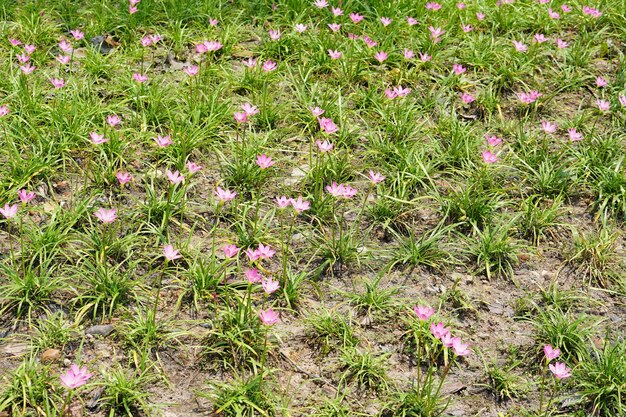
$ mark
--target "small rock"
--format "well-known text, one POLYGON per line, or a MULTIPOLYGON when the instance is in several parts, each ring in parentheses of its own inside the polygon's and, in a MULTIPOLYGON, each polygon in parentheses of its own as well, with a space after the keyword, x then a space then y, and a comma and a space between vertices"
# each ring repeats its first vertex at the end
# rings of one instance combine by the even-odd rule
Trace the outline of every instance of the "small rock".
POLYGON ((61 356, 61 354, 60 350, 56 349, 46 349, 42 354, 40 359, 42 364, 50 364, 55 362, 59 360, 61 356))
POLYGON ((25 355, 29 350, 31 346, 27 343, 11 343, 0 347, 0 353, 8 355, 10 357, 19 357, 25 355))
POLYGON ((110 325, 96 325, 89 328, 85 330, 86 335, 87 334, 96 335, 100 335, 105 337, 109 335, 114 329, 113 325, 108 324, 110 325))

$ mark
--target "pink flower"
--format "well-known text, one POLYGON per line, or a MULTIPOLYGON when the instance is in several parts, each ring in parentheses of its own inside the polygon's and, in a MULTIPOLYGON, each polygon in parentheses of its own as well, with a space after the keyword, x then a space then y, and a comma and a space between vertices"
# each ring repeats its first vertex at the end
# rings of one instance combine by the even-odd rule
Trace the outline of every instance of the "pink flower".
POLYGON ((540 97, 543 95, 537 91, 533 90, 532 90, 527 93, 519 93, 518 96, 521 102, 525 104, 530 104, 534 102, 540 97))
POLYGON ((334 16, 337 17, 343 15, 343 10, 341 8, 331 7, 331 10, 334 16))
POLYGON ((116 220, 117 217, 115 208, 107 209, 103 208, 99 208, 94 214, 101 222, 106 224, 111 223, 116 220))
POLYGON ((247 116, 251 116, 255 115, 259 113, 259 111, 257 107, 250 104, 251 103, 246 102, 241 106, 242 110, 246 113, 247 116))
POLYGON ((114 114, 111 114, 107 116, 106 121, 109 126, 113 128, 120 124, 121 123, 121 119, 118 115, 114 114))
POLYGON ((428 306, 424 306, 420 305, 421 306, 415 306, 414 305, 413 310, 417 316, 421 321, 425 321, 429 319, 435 312, 436 311, 432 308, 428 306))
POLYGON ((28 75, 32 73, 36 68, 35 66, 31 65, 31 63, 27 63, 26 65, 20 66, 20 70, 25 74, 28 75))
POLYGON ((16 57, 18 61, 18 62, 22 63, 22 64, 27 62, 30 60, 30 56, 24 53, 20 53, 22 54, 17 54, 16 57))
POLYGON ((381 17, 380 20, 383 25, 385 27, 391 24, 393 19, 385 17, 381 17))
POLYGON ((277 67, 277 66, 276 62, 269 60, 263 64, 262 69, 267 72, 269 72, 274 71, 277 67))
POLYGON ((147 81, 148 79, 149 78, 145 75, 139 73, 135 73, 133 74, 133 78, 136 82, 141 83, 143 83, 147 81))
POLYGON ((248 248, 245 252, 250 262, 252 262, 257 261, 260 257, 259 251, 248 248))
POLYGON ((266 280, 263 280, 261 284, 264 291, 268 296, 278 290, 280 286, 279 282, 274 280, 271 277, 266 280))
POLYGON ((235 191, 225 190, 218 186, 214 192, 217 199, 221 202, 226 202, 230 201, 236 197, 237 196, 237 192, 235 191))
POLYGON ((481 21, 484 20, 486 15, 484 13, 478 12, 476 14, 477 20, 481 21))
POLYGON ((84 32, 78 29, 74 29, 76 30, 70 30, 70 34, 74 37, 75 40, 80 40, 84 38, 84 32))
POLYGON ((186 165, 188 170, 191 173, 189 174, 193 174, 203 169, 203 167, 193 162, 189 161, 188 161, 186 165))
POLYGON ((602 76, 598 76, 595 82, 597 87, 600 88, 606 87, 608 84, 608 83, 602 76))
POLYGON ((424 5, 427 10, 436 11, 441 9, 442 5, 438 3, 434 2, 428 2, 424 5))
POLYGON ((295 27, 296 31, 300 33, 302 33, 307 30, 307 25, 301 24, 296 24, 295 27))
POLYGON ((318 118, 319 122, 320 128, 326 132, 326 133, 331 134, 337 132, 339 129, 337 125, 329 118, 325 118, 323 117, 319 119, 318 118))
POLYGON ((591 17, 597 18, 603 15, 602 14, 599 10, 588 6, 584 6, 582 9, 583 14, 593 16, 591 17))
POLYGON ((431 56, 426 53, 421 53, 420 51, 419 55, 422 62, 427 62, 431 60, 432 58, 431 56))
POLYGON ((209 23, 211 27, 213 27, 217 26, 219 22, 218 20, 213 18, 209 18, 209 23))
POLYGON ((248 281, 249 283, 253 284, 261 282, 262 278, 261 274, 259 273, 258 269, 254 268, 247 268, 244 273, 244 275, 248 281))
POLYGON ((549 364, 549 368, 550 370, 553 374, 556 379, 565 379, 570 377, 571 375, 571 369, 567 368, 565 363, 561 362, 557 362, 554 364, 549 364))
POLYGON ((453 339, 453 345, 452 347, 455 354, 455 355, 460 356, 465 356, 470 354, 471 352, 469 349, 469 345, 466 343, 462 343, 461 339, 457 337, 453 339))
POLYGON ((488 164, 492 164, 498 161, 498 159, 496 155, 488 150, 482 152, 482 158, 484 162, 488 164))
POLYGON ((199 67, 196 65, 191 65, 191 66, 184 67, 182 71, 189 76, 192 77, 198 74, 199 70, 199 67))
POLYGON ((86 367, 79 368, 76 364, 72 364, 69 370, 65 374, 60 376, 61 381, 64 386, 69 389, 75 389, 87 383, 87 382, 92 376, 92 374, 88 372, 88 368, 86 367))
POLYGON ((203 45, 207 52, 211 52, 215 51, 220 50, 223 46, 220 41, 213 40, 215 41, 205 41, 204 40, 203 45))
POLYGON ((407 16, 406 18, 407 20, 407 24, 410 26, 418 25, 419 21, 412 17, 407 16))
POLYGON ((185 177, 177 170, 173 172, 167 169, 166 174, 170 182, 174 185, 178 184, 184 181, 185 177))
POLYGON ((378 184, 384 181, 386 177, 379 172, 375 172, 371 170, 369 171, 368 172, 368 177, 373 184, 378 184))
POLYGON ((324 8, 328 6, 328 2, 325 0, 316 0, 313 4, 317 7, 321 9, 322 8, 324 8))
POLYGON ((174 143, 171 140, 169 135, 163 136, 162 137, 159 133, 156 138, 153 138, 153 139, 159 147, 166 147, 174 143))
POLYGON ((332 182, 332 184, 325 187, 326 191, 330 194, 335 197, 339 197, 343 195, 344 191, 344 187, 345 188, 343 184, 337 184, 336 182, 332 182))
POLYGON ((242 62, 246 67, 250 68, 254 68, 257 64, 258 59, 250 57, 248 60, 242 62))
POLYGON ((178 249, 174 249, 173 245, 168 244, 163 246, 162 255, 167 259, 165 260, 171 261, 182 258, 178 249))
POLYGON ((297 213, 301 213, 304 211, 308 210, 310 207, 310 202, 303 200, 302 196, 301 195, 296 199, 291 199, 291 204, 294 209, 297 213))
POLYGON ((1 107, 0 105, 0 117, 3 117, 9 114, 10 113, 10 109, 6 105, 2 105, 1 107))
POLYGON ((534 38, 537 43, 542 43, 548 40, 548 39, 545 35, 541 34, 536 34, 535 33, 534 38))
POLYGON ((204 43, 199 43, 201 44, 196 44, 196 45, 195 49, 196 53, 203 54, 209 51, 204 43))
POLYGON ((453 345, 453 340, 458 338, 453 337, 451 333, 449 332, 448 331, 441 339, 441 341, 444 346, 448 348, 451 348, 453 345))
POLYGON ((618 98, 619 101, 622 106, 622 107, 626 107, 626 95, 619 95, 618 98))
POLYGON ((343 53, 336 50, 334 50, 328 49, 328 53, 331 59, 335 60, 341 58, 342 54, 343 53))
POLYGON ((232 244, 228 244, 221 247, 223 253, 226 258, 231 258, 235 257, 238 253, 240 249, 237 246, 232 244))
POLYGON ((332 32, 338 32, 340 29, 341 28, 341 24, 335 23, 331 23, 333 24, 328 24, 328 26, 332 32))
POLYGON ((130 5, 135 6, 140 3, 141 0, 129 0, 130 5))
POLYGON ((270 259, 275 255, 276 251, 272 249, 269 245, 266 246, 262 244, 259 244, 258 248, 256 250, 260 259, 270 259))
POLYGON ((318 117, 324 114, 325 112, 325 110, 321 109, 322 108, 315 106, 317 107, 311 107, 309 108, 312 114, 316 117, 318 117))
POLYGON ((513 40, 513 45, 514 43, 515 49, 519 52, 526 52, 528 47, 527 47, 526 43, 525 45, 522 41, 517 41, 513 40))
POLYGON ((346 185, 343 186, 343 191, 341 196, 345 198, 351 198, 357 194, 358 190, 350 186, 346 185))
POLYGON ((21 202, 25 204, 31 201, 37 195, 33 192, 30 192, 25 189, 22 189, 18 191, 18 196, 21 201, 21 202))
POLYGON ((456 75, 460 75, 466 72, 466 68, 464 67, 460 64, 453 64, 453 70, 456 75))
POLYGON ((577 132, 576 128, 570 128, 572 129, 568 129, 568 136, 570 141, 580 141, 584 139, 583 135, 581 133, 577 132))
POLYGON ((334 147, 334 144, 331 143, 325 140, 323 141, 317 140, 316 143, 317 145, 319 150, 324 153, 331 151, 334 147))
POLYGON ((31 44, 28 44, 24 46, 24 50, 25 50, 27 54, 31 55, 35 52, 36 48, 35 46, 31 44))
POLYGON ((357 24, 363 20, 364 18, 365 17, 357 13, 351 13, 349 16, 352 22, 356 24, 357 24))
POLYGON ((397 97, 397 93, 391 89, 387 88, 386 90, 385 88, 385 95, 389 100, 393 99, 397 97))
POLYGON ((463 3, 457 3, 456 5, 457 9, 461 10, 465 9, 466 5, 463 3))
POLYGON ((0 208, 0 214, 2 214, 6 219, 10 219, 16 216, 18 209, 18 204, 10 205, 6 203, 3 208, 0 208))
POLYGON ((464 104, 469 104, 476 100, 475 99, 475 98, 472 94, 465 92, 464 91, 461 95, 461 99, 464 104))
POLYGON ((404 51, 403 55, 405 59, 409 60, 414 58, 415 57, 415 53, 411 50, 405 48, 404 51))
POLYGON ((558 126, 555 124, 549 121, 543 121, 541 122, 543 131, 547 134, 551 134, 555 132, 556 132, 558 126))
POLYGON ((362 40, 363 38, 363 40, 369 48, 372 48, 379 44, 378 43, 366 35, 363 35, 362 40))
POLYGON ((257 156, 256 160, 256 164, 262 169, 266 169, 274 165, 276 161, 273 161, 271 157, 270 157, 265 154, 262 154, 257 156))
POLYGON ((547 361, 550 361, 560 356, 561 352, 558 348, 554 348, 550 345, 545 345, 543 349, 545 357, 547 361))
POLYGON ((10 41, 11 45, 15 46, 19 46, 21 43, 21 41, 17 39, 11 38, 9 38, 9 43, 10 41))
POLYGON ((568 47, 569 45, 569 43, 559 38, 558 37, 556 41, 558 49, 564 49, 568 47))
POLYGON ((436 338, 441 340, 446 334, 450 333, 450 332, 449 328, 445 327, 443 323, 441 322, 440 322, 436 324, 435 323, 431 323, 430 328, 431 334, 436 338))
POLYGON ((92 143, 97 145, 102 144, 108 142, 108 139, 104 137, 104 134, 99 134, 96 132, 91 132, 90 134, 90 138, 92 142, 92 143))
POLYGON ((51 78, 50 81, 52 85, 53 85, 55 89, 59 89, 65 86, 65 80, 63 79, 51 78))
POLYGON ((550 8, 548 8, 548 14, 551 19, 559 19, 560 17, 559 13, 558 13, 554 11, 550 8))
POLYGON ((436 28, 432 26, 429 26, 430 36, 431 40, 436 43, 439 42, 440 38, 445 32, 444 30, 440 28, 436 28))
MULTIPOLYGON (((259 317, 262 323, 263 324, 267 326, 271 326, 279 321, 279 314, 271 309, 265 310, 260 310, 259 313, 259 317)), ((326 0, 322 0, 320 1, 324 1, 326 0)))
POLYGON ((129 6, 129 14, 131 14, 131 15, 137 12, 138 10, 138 8, 134 6, 130 5, 129 6))
POLYGON ((116 177, 118 180, 120 185, 123 186, 132 180, 133 178, 131 174, 127 172, 120 171, 116 173, 116 177))
POLYGON ((142 46, 146 47, 151 45, 152 44, 152 40, 150 36, 144 36, 141 41, 142 46))
POLYGON ((598 99, 597 101, 597 105, 599 109, 599 110, 604 112, 610 110, 610 102, 605 100, 598 99))
POLYGON ((269 35, 270 39, 275 41, 276 40, 280 39, 281 35, 280 31, 278 30, 269 30, 269 35))
POLYGON ((375 53, 374 57, 376 61, 377 61, 382 64, 388 57, 388 55, 386 52, 382 51, 375 53))
POLYGON ((280 196, 282 197, 275 197, 275 202, 278 206, 279 208, 283 209, 287 207, 291 204, 291 199, 285 196, 280 196))
POLYGON ((564 13, 568 13, 571 12, 572 8, 566 4, 562 4, 564 5, 561 5, 561 9, 564 13))
POLYGON ((472 32, 473 28, 472 26, 468 24, 469 25, 461 25, 462 30, 466 33, 472 32))
POLYGON ((490 146, 496 146, 502 143, 502 138, 500 138, 494 135, 490 135, 486 134, 485 137, 487 141, 490 146))
POLYGON ((233 116, 234 116, 235 121, 238 123, 243 123, 247 122, 247 114, 244 112, 235 112, 233 116))

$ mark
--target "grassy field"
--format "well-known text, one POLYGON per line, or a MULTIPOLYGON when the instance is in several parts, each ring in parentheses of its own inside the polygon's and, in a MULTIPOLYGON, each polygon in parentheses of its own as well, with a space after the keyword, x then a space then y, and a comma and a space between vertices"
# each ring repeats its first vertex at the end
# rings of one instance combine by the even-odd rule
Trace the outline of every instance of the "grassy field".
POLYGON ((0 0, 0 416, 293 416, 464 417, 626 416, 626 287, 624 233, 626 214, 626 0, 513 0, 453 2, 394 0, 290 0, 264 1, 242 0, 0 0))

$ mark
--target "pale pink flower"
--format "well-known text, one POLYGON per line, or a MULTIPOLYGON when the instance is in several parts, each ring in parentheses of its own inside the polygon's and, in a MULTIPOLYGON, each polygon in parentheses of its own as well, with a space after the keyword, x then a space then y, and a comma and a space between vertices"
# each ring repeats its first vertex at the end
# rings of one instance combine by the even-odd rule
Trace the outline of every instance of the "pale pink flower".
POLYGON ((497 162, 498 160, 497 155, 488 150, 482 152, 482 157, 483 161, 487 164, 492 164, 497 162))
POLYGON ((262 69, 267 72, 269 72, 274 71, 277 67, 277 63, 273 61, 269 60, 263 64, 262 69))
POLYGON ((335 23, 331 23, 333 24, 328 24, 328 26, 332 32, 338 32, 340 29, 341 28, 341 24, 335 23))
POLYGON ((548 40, 548 39, 545 35, 541 34, 536 34, 535 33, 534 38, 537 43, 542 43, 548 40))
POLYGON ((266 280, 263 280, 261 283, 263 289, 266 294, 269 295, 273 293, 279 289, 280 288, 280 284, 278 281, 274 280, 271 277, 266 280))
POLYGON ((419 52, 420 60, 423 62, 427 62, 431 60, 432 58, 431 56, 426 53, 423 53, 419 52))
POLYGON ((461 95, 461 99, 464 104, 469 104, 475 101, 475 97, 471 94, 466 92, 463 92, 461 95))
POLYGON ((278 30, 269 30, 269 35, 270 39, 275 41, 280 39, 281 36, 281 32, 278 30))
POLYGON ((348 185, 344 185, 343 187, 343 191, 341 195, 342 197, 347 198, 351 198, 355 196, 357 194, 358 190, 348 185))
POLYGON ((597 87, 600 88, 606 87, 608 84, 608 83, 602 76, 598 76, 595 82, 597 87))
POLYGON ((129 5, 129 14, 131 14, 131 15, 137 12, 138 10, 139 9, 135 6, 131 5, 129 5))
POLYGON ((109 126, 113 128, 120 124, 121 122, 121 117, 115 114, 111 114, 106 117, 106 121, 109 126))
POLYGON ((273 161, 271 157, 270 157, 265 154, 262 154, 257 156, 256 160, 256 164, 262 169, 266 169, 274 165, 276 161, 273 161))
POLYGON ((210 18, 209 21, 210 26, 213 27, 217 26, 219 23, 218 19, 210 18))
POLYGON ((20 69, 24 74, 28 75, 32 73, 36 68, 36 66, 31 65, 30 61, 29 63, 26 64, 21 66, 20 65, 20 69))
POLYGON ((568 13, 571 12, 572 8, 568 5, 567 4, 563 4, 562 6, 561 4, 561 9, 564 13, 568 13))
POLYGON ((393 19, 385 17, 381 17, 380 20, 383 25, 385 27, 391 24, 393 19))
POLYGON ((21 62, 22 64, 27 62, 30 60, 30 56, 24 53, 22 53, 16 55, 16 58, 20 64, 21 62))
POLYGON ((328 2, 325 0, 316 0, 313 4, 317 7, 321 9, 322 8, 324 8, 328 6, 328 2))
POLYGON ((0 214, 2 214, 6 219, 10 219, 16 216, 18 209, 18 204, 10 205, 6 203, 3 208, 0 208, 0 214))
POLYGON ((52 78, 49 80, 52 85, 53 85, 55 89, 59 89, 65 86, 65 81, 64 79, 52 78))
POLYGON ((545 357, 547 361, 550 361, 559 357, 561 353, 560 349, 556 348, 554 348, 550 345, 545 345, 543 349, 545 357))
POLYGON ((543 131, 547 134, 550 134, 555 133, 558 127, 557 125, 549 121, 543 121, 541 122, 543 131))
POLYGON ((204 41, 203 43, 207 51, 211 52, 219 50, 223 47, 222 43, 219 41, 215 40, 213 41, 204 41))
POLYGON ((304 211, 308 210, 310 207, 310 202, 305 200, 304 201, 301 195, 296 199, 291 199, 291 204, 294 209, 297 213, 301 213, 304 211))
POLYGON ((325 187, 326 191, 330 194, 335 197, 339 197, 343 195, 345 187, 343 184, 337 184, 336 182, 332 182, 332 184, 325 187))
POLYGON ((366 35, 363 35, 362 40, 363 38, 363 40, 369 48, 372 48, 378 45, 378 42, 375 41, 366 35))
POLYGON ((476 14, 477 20, 481 21, 484 20, 486 15, 484 13, 478 12, 476 14))
MULTIPOLYGON (((259 317, 263 325, 270 326, 277 323, 279 320, 279 314, 271 309, 265 310, 260 310, 259 313, 259 317)), ((325 0, 316 0, 319 1, 324 1, 325 3, 325 0)))
POLYGON ((553 374, 556 379, 565 379, 570 377, 571 375, 571 369, 567 368, 566 364, 562 362, 557 362, 554 364, 549 364, 549 368, 550 370, 553 374))
POLYGON ((36 195, 34 192, 30 192, 25 189, 22 189, 18 191, 18 196, 21 202, 25 204, 31 201, 36 195))
POLYGON ((404 97, 408 95, 411 92, 411 88, 407 87, 405 88, 400 85, 396 87, 393 87, 393 90, 397 97, 404 97))
POLYGON ((495 135, 490 135, 486 134, 485 137, 489 145, 493 147, 494 146, 496 146, 502 143, 503 140, 495 135))
POLYGON ((152 40, 151 37, 146 35, 146 36, 143 37, 141 41, 142 46, 146 47, 151 45, 152 44, 152 40))
POLYGON ((116 177, 119 182, 120 185, 123 186, 132 180, 133 178, 131 174, 127 172, 120 171, 116 173, 116 177))
POLYGON ((3 117, 9 114, 10 113, 10 109, 6 105, 2 105, 1 107, 0 105, 0 117, 3 117))
POLYGON ((70 30, 70 34, 74 37, 75 40, 80 40, 84 38, 84 32, 78 29, 74 29, 76 30, 70 30))
POLYGON ((99 208, 94 214, 101 222, 107 224, 107 223, 111 223, 116 220, 117 217, 115 208, 107 209, 103 208, 99 208))
POLYGON ((275 255, 276 251, 274 250, 268 245, 259 244, 258 248, 256 250, 258 254, 260 259, 270 259, 275 255))
POLYGON ((21 41, 17 39, 11 38, 9 38, 9 42, 12 44, 10 45, 17 46, 21 45, 21 41))
POLYGON ((364 18, 365 17, 357 13, 351 13, 349 16, 352 22, 356 24, 357 24, 363 20, 364 18))
POLYGON ((141 0, 129 0, 130 5, 135 6, 140 3, 141 0))
POLYGON ((65 65, 69 64, 71 60, 71 56, 65 55, 60 55, 55 58, 57 61, 63 65, 65 65))
POLYGON ((153 139, 159 147, 166 147, 174 143, 172 142, 169 135, 163 136, 160 135, 162 134, 158 134, 156 138, 153 138, 153 139))
POLYGON ((521 41, 512 40, 514 41, 512 41, 514 45, 516 50, 519 52, 526 52, 528 47, 526 47, 528 46, 521 41))
POLYGON ((445 326, 442 322, 440 322, 436 324, 435 323, 431 323, 430 328, 431 334, 436 338, 441 340, 446 334, 450 333, 450 329, 446 327, 445 326))
POLYGON ((318 117, 324 114, 325 112, 325 110, 321 109, 321 108, 317 106, 315 107, 311 107, 309 108, 312 114, 316 117, 318 117))
POLYGON ((241 106, 242 110, 246 113, 247 116, 251 116, 255 115, 259 113, 259 109, 255 106, 251 104, 248 101, 241 106))
POLYGON ((247 268, 244 273, 244 275, 248 281, 249 283, 253 284, 258 283, 262 281, 262 277, 257 268, 247 268))
POLYGON ((167 259, 165 260, 172 261, 182 258, 182 254, 181 256, 179 249, 174 249, 174 247, 170 244, 163 246, 162 255, 167 259))
POLYGON ((192 66, 188 66, 182 69, 183 72, 189 76, 192 77, 198 74, 199 70, 199 67, 196 65, 190 65, 192 66))
POLYGON ((436 11, 441 9, 442 5, 438 3, 434 2, 428 2, 424 5, 427 10, 436 11))
POLYGON ((247 59, 249 60, 243 61, 242 60, 243 65, 244 65, 249 68, 254 68, 257 64, 258 58, 253 58, 251 57, 247 59))
POLYGON ((583 14, 593 16, 591 17, 597 18, 603 15, 602 14, 599 10, 588 6, 584 6, 582 9, 583 14))
POLYGON ((384 93, 387 98, 391 100, 397 97, 397 93, 391 89, 390 88, 386 88, 384 93))
POLYGON ((138 73, 134 73, 133 75, 133 79, 137 82, 139 83, 143 83, 147 81, 148 79, 148 77, 146 75, 138 73))
POLYGON ((433 40, 440 38, 445 32, 443 29, 437 27, 429 26, 430 36, 433 40))
POLYGON ((569 43, 559 38, 558 37, 556 41, 558 49, 564 49, 568 47, 569 45, 569 43))
POLYGON ((368 172, 368 177, 373 184, 378 184, 384 181, 386 177, 379 172, 375 172, 371 170, 369 171, 368 172))
POLYGON ((453 64, 453 70, 456 75, 460 75, 466 72, 466 68, 464 67, 460 64, 453 64))
POLYGON ((450 332, 447 332, 441 339, 441 341, 444 347, 451 348, 453 345, 453 340, 455 339, 450 332))
POLYGON ((64 386, 69 389, 75 389, 87 383, 92 376, 89 372, 87 367, 79 368, 77 364, 72 364, 69 370, 64 374, 60 376, 61 381, 64 386))
POLYGON ((203 54, 209 51, 204 43, 199 43, 201 44, 196 44, 196 45, 195 49, 196 53, 203 54))
POLYGON ((221 202, 226 202, 230 201, 236 197, 237 196, 237 192, 235 191, 225 190, 218 186, 214 192, 217 199, 221 202))
POLYGON ((334 16, 337 17, 343 15, 343 10, 341 8, 335 7, 331 7, 331 10, 334 16))
POLYGON ((31 55, 35 52, 36 48, 35 46, 31 44, 26 44, 28 45, 24 45, 24 49, 27 54, 31 55))
POLYGON ((560 18, 560 14, 554 11, 550 8, 548 8, 548 14, 551 19, 555 19, 555 20, 560 18))
POLYGON ((470 354, 472 350, 469 350, 469 345, 466 343, 462 343, 461 339, 457 337, 453 339, 453 346, 452 344, 453 352, 458 356, 465 356, 470 354))
POLYGON ((174 185, 178 184, 184 181, 185 177, 177 170, 173 172, 167 169, 166 174, 166 175, 171 183, 174 185))
POLYGON ((244 112, 235 112, 233 116, 234 116, 235 121, 238 123, 243 123, 247 122, 247 118, 248 118, 247 114, 244 112))
POLYGON ((191 174, 198 172, 203 169, 203 167, 191 161, 188 161, 186 165, 188 170, 190 173, 191 174))
POLYGON ((295 28, 298 33, 302 33, 307 30, 307 25, 301 24, 297 24, 296 23, 295 28))
POLYGON ((318 147, 319 150, 324 153, 331 151, 334 147, 334 144, 333 144, 326 140, 323 141, 317 140, 316 143, 318 147))
POLYGON ((279 208, 283 209, 287 207, 291 204, 291 199, 285 196, 277 197, 279 196, 275 197, 275 202, 279 208))
POLYGON ((380 51, 376 53, 375 52, 374 59, 377 61, 382 64, 388 57, 388 55, 387 53, 383 51, 380 51))
POLYGON ((597 105, 600 111, 606 112, 606 111, 610 110, 610 102, 605 100, 598 99, 597 101, 597 105))
POLYGON ((153 44, 155 44, 161 41, 164 38, 161 35, 157 34, 156 34, 149 35, 149 36, 153 44))
POLYGON ((461 25, 462 30, 466 33, 472 32, 473 28, 472 26, 468 24, 469 25, 461 25))
POLYGON ((232 244, 228 244, 223 246, 222 246, 221 250, 226 258, 232 258, 236 256, 240 250, 236 245, 232 244))
POLYGON ((342 52, 335 50, 328 49, 328 53, 331 59, 335 60, 341 58, 342 54, 342 52))
POLYGON ((415 53, 411 50, 405 48, 404 51, 403 55, 405 59, 409 60, 414 58, 415 57, 415 53))
POLYGON ((576 128, 570 128, 572 129, 568 129, 568 134, 569 140, 573 142, 576 141, 580 141, 584 139, 583 135, 581 133, 577 132, 576 128))
POLYGON ((466 5, 463 3, 457 3, 456 5, 457 9, 462 10, 466 8, 466 5))
POLYGON ((337 125, 331 120, 333 119, 327 118, 322 117, 318 119, 320 127, 323 130, 327 133, 330 134, 337 132, 339 129, 337 125))
POLYGON ((414 305, 413 310, 417 316, 421 321, 425 321, 429 319, 435 312, 435 311, 432 307, 428 306, 424 306, 420 305, 421 306, 415 306, 414 305))
POLYGON ((412 17, 407 16, 406 18, 407 20, 408 25, 411 26, 417 25, 419 22, 419 21, 412 17))
POLYGON ((89 136, 92 143, 97 145, 102 144, 108 142, 108 139, 104 137, 104 134, 100 134, 96 132, 91 132, 89 136))
POLYGON ((536 90, 532 90, 527 93, 520 93, 519 92, 518 97, 522 103, 526 104, 530 104, 534 102, 540 97, 543 95, 536 90))

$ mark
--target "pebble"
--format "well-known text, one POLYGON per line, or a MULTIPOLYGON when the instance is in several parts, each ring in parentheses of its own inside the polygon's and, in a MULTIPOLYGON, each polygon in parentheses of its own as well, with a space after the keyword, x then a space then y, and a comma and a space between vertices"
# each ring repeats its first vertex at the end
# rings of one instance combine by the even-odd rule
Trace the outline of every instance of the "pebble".
POLYGON ((108 324, 110 325, 96 325, 89 328, 85 330, 86 335, 87 334, 96 335, 100 335, 105 337, 112 333, 114 329, 113 325, 108 324))
POLYGON ((61 355, 61 354, 60 350, 56 349, 46 349, 42 354, 40 359, 42 364, 50 364, 56 362, 60 359, 61 355))

